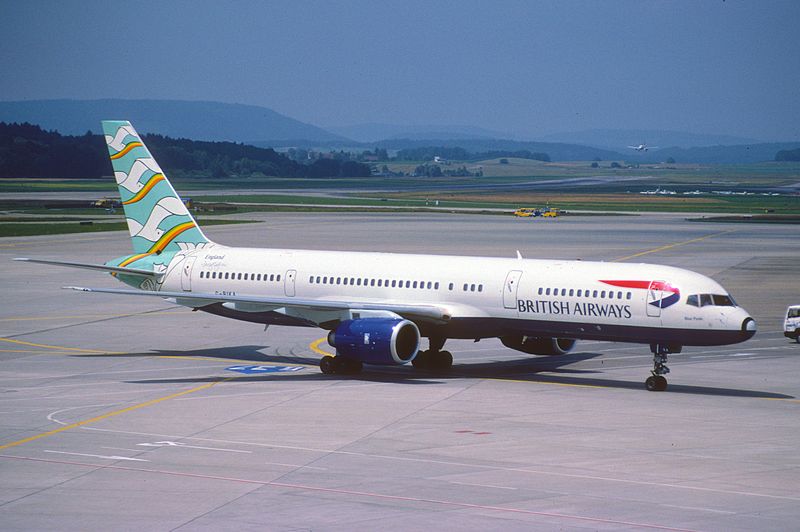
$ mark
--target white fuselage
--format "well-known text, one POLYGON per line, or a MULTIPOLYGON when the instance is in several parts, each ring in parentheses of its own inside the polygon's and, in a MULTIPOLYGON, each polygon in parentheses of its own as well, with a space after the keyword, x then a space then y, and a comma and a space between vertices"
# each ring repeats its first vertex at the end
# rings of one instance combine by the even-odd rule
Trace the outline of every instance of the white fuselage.
MULTIPOLYGON (((688 270, 659 265, 576 261, 540 260, 379 253, 239 248, 216 245, 178 254, 170 261, 160 289, 165 291, 240 296, 286 297, 307 300, 345 300, 354 303, 428 304, 447 309, 449 320, 446 324, 420 326, 424 337, 434 333, 450 338, 484 338, 519 333, 533 336, 607 340, 646 343, 670 342, 679 345, 717 345, 741 342, 752 336, 746 325, 751 319, 744 309, 724 301, 728 293, 712 279, 688 270), (689 295, 708 295, 709 304, 689 304, 689 295)), ((338 319, 337 313, 276 308, 267 312, 229 312, 219 308, 216 313, 250 321, 294 325, 317 325, 338 319)))

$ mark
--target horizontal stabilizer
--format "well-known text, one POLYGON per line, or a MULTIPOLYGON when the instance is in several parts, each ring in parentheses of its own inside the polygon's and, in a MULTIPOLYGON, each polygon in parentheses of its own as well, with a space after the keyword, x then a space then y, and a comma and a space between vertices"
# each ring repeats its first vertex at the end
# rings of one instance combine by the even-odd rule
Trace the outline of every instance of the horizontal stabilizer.
POLYGON ((82 263, 62 261, 48 260, 25 258, 14 258, 13 260, 66 267, 70 267, 104 272, 138 276, 154 279, 160 277, 160 274, 150 270, 113 266, 82 263))

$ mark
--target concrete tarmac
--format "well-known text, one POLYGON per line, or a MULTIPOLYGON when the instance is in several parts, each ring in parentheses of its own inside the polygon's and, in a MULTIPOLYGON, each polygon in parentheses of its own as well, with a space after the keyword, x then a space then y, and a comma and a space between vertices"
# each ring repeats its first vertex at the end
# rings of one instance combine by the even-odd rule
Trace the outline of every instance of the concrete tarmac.
POLYGON ((329 351, 321 330, 259 326, 195 312, 157 300, 60 290, 65 285, 118 287, 114 278, 98 273, 10 261, 16 256, 99 262, 130 253, 128 234, 112 233, 0 239, 0 521, 2 530, 490 530, 666 529, 671 530, 790 530, 800 521, 800 346, 782 336, 781 325, 786 305, 800 302, 800 242, 795 225, 692 223, 677 215, 571 217, 549 220, 451 214, 341 214, 247 213, 246 218, 263 217, 262 224, 206 227, 205 233, 217 242, 233 245, 498 256, 597 260, 659 263, 692 269, 718 279, 758 322, 759 334, 747 343, 724 347, 690 348, 670 357, 669 391, 650 393, 642 387, 653 361, 646 345, 579 342, 574 352, 561 357, 533 357, 504 348, 497 340, 447 342, 456 362, 450 375, 420 372, 410 367, 368 368, 358 377, 324 377, 316 366, 323 351, 329 351), (260 373, 240 373, 243 366, 259 366, 260 373))

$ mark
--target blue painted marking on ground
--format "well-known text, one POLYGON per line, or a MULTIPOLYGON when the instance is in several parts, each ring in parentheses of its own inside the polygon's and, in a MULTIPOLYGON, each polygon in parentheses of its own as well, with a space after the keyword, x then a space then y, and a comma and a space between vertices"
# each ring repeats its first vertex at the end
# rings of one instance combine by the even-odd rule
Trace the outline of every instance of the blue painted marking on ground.
POLYGON ((233 371, 245 374, 276 373, 287 372, 297 372, 305 368, 298 366, 281 366, 259 365, 238 365, 225 368, 228 371, 233 371))

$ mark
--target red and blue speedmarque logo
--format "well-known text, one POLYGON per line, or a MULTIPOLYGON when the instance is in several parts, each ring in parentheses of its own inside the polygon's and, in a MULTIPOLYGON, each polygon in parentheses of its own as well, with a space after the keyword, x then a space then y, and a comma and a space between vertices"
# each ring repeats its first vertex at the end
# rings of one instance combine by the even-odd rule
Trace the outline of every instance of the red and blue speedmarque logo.
POLYGON ((666 282, 662 281, 615 280, 601 280, 602 283, 617 287, 637 289, 644 289, 649 291, 648 298, 648 304, 658 308, 664 309, 677 303, 680 299, 680 290, 666 282))

